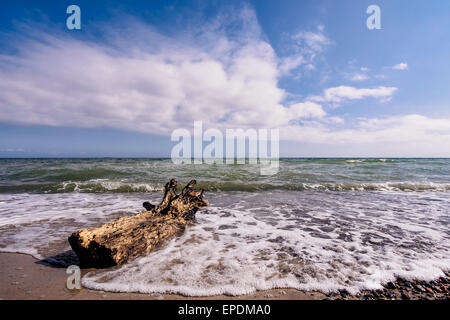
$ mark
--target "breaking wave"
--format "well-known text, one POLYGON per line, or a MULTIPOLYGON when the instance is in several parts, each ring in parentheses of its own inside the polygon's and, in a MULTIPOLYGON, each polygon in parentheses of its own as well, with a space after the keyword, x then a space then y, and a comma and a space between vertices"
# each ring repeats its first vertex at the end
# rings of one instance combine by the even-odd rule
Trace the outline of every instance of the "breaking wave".
MULTIPOLYGON (((356 183, 314 183, 282 184, 231 182, 199 182, 198 187, 203 188, 207 191, 246 191, 248 192, 270 190, 283 190, 304 191, 308 190, 329 191, 391 191, 420 192, 425 191, 446 192, 450 192, 450 183, 426 182, 378 182, 356 183)), ((146 193, 164 190, 164 183, 134 183, 118 181, 100 180, 91 180, 84 182, 69 181, 55 184, 24 184, 0 186, 0 193, 24 192, 35 193, 68 193, 72 192, 87 193, 135 193, 133 192, 146 193)), ((180 181, 180 186, 184 183, 180 181)))

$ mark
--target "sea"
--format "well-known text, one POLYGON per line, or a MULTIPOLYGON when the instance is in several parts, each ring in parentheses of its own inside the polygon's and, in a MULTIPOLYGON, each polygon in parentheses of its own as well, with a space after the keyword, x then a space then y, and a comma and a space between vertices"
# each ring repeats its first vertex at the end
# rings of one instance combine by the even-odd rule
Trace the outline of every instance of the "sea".
POLYGON ((180 235, 165 241, 155 250, 113 268, 89 271, 82 278, 82 285, 87 288, 116 292, 175 293, 188 296, 239 295, 272 288, 293 288, 301 290, 315 290, 327 293, 343 289, 355 294, 364 289, 377 289, 396 278, 434 280, 450 269, 450 159, 312 158, 281 158, 278 174, 263 177, 257 164, 175 164, 169 159, 97 158, 92 159, 0 159, 0 252, 25 253, 63 268, 74 262, 67 238, 78 229, 99 226, 114 219, 143 211, 142 202, 147 201, 157 205, 162 197, 164 184, 171 178, 176 178, 180 188, 191 179, 196 179, 210 205, 198 211, 194 222, 180 235))

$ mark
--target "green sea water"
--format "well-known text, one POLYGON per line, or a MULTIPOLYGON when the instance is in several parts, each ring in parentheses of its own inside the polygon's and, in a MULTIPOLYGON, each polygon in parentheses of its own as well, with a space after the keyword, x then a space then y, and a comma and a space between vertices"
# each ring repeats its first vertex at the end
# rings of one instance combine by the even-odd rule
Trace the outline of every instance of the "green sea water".
POLYGON ((260 175, 259 165, 242 164, 198 165, 191 164, 183 165, 174 165, 170 159, 0 159, 0 192, 60 193, 65 192, 119 192, 117 193, 159 191, 167 180, 173 177, 183 183, 194 178, 198 180, 200 186, 209 191, 251 191, 280 189, 291 190, 358 190, 362 191, 385 190, 420 191, 430 190, 443 191, 450 191, 450 159, 330 159, 292 159, 280 159, 279 173, 269 176, 260 175))

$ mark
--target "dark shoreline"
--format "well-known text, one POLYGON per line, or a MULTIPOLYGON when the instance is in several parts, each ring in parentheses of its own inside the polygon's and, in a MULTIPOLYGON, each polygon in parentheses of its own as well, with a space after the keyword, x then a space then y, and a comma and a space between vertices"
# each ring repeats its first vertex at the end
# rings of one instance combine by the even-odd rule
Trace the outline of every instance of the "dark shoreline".
POLYGON ((446 300, 450 299, 450 272, 444 272, 445 276, 432 281, 408 280, 402 278, 398 278, 393 282, 389 282, 385 284, 383 289, 373 290, 363 290, 358 294, 353 296, 344 290, 341 290, 337 293, 326 294, 328 299, 339 300, 352 298, 360 300, 446 300))

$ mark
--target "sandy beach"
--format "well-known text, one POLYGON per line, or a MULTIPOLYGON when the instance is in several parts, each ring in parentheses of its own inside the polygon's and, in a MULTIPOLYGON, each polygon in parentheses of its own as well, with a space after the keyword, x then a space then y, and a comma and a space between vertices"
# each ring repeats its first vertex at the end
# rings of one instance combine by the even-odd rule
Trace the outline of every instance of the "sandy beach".
MULTIPOLYGON (((388 283, 383 290, 364 291, 357 295, 353 296, 343 291, 337 293, 325 294, 318 292, 306 292, 293 289, 274 289, 255 292, 247 295, 231 296, 222 295, 199 297, 190 297, 173 294, 152 294, 130 293, 97 291, 84 288, 77 290, 69 290, 66 286, 67 275, 64 268, 55 267, 34 258, 28 255, 15 253, 0 253, 0 268, 2 272, 0 276, 0 300, 7 300, 143 300, 181 300, 185 299, 198 300, 319 300, 323 299, 334 300, 422 300, 448 300, 450 296, 450 273, 446 273, 446 276, 431 282, 398 280, 394 283, 388 283)), ((90 269, 82 269, 82 275, 90 271, 90 269)))
MULTIPOLYGON (((216 299, 220 300, 227 299, 234 299, 241 300, 245 299, 268 300, 278 299, 297 300, 314 300, 327 298, 325 295, 319 292, 303 292, 293 289, 276 289, 264 291, 259 291, 249 295, 231 296, 226 296, 222 295, 205 297, 188 297, 172 294, 151 294, 108 292, 91 290, 83 288, 79 290, 69 290, 66 286, 66 281, 68 276, 65 268, 59 268, 51 266, 28 255, 13 253, 0 253, 0 270, 2 270, 0 277, 0 299, 7 300, 13 299, 52 300, 68 300, 72 299, 81 300, 102 300, 106 299, 119 300, 169 300, 192 299, 200 300, 203 299, 216 299)), ((90 270, 82 270, 83 275, 90 270)))

